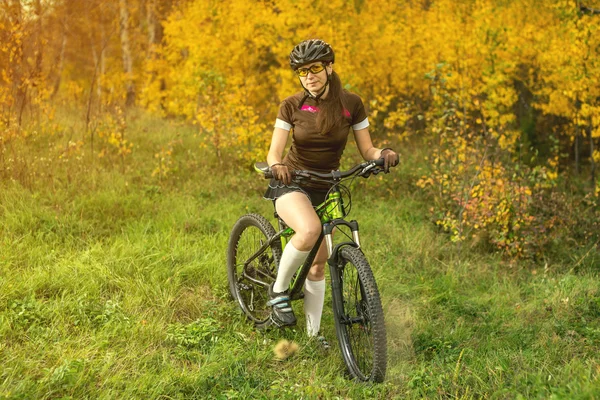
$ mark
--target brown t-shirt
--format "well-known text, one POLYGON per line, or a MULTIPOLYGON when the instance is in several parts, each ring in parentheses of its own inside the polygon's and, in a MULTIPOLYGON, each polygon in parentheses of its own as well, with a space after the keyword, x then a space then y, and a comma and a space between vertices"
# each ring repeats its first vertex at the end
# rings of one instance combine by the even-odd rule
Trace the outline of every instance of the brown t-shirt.
MULTIPOLYGON (((292 144, 290 150, 282 162, 290 168, 296 170, 311 170, 317 172, 326 173, 339 168, 340 162, 348 137, 351 128, 355 130, 363 129, 369 126, 365 108, 359 96, 343 90, 343 103, 346 107, 342 124, 336 127, 325 135, 321 135, 317 127, 316 120, 320 105, 327 99, 317 102, 311 98, 307 98, 300 110, 298 106, 305 93, 300 92, 287 98, 281 103, 275 126, 292 132, 292 144)), ((313 184, 306 185, 321 189, 325 185, 313 184)))

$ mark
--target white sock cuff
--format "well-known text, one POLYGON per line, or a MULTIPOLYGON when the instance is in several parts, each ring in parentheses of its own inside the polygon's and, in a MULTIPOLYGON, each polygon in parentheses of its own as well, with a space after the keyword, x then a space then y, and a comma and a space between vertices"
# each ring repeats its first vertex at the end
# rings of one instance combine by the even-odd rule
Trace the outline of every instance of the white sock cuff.
POLYGON ((326 283, 325 279, 318 281, 312 281, 308 279, 306 279, 305 284, 305 289, 308 291, 312 293, 316 293, 325 292, 326 288, 326 283))
POLYGON ((289 286, 294 274, 305 261, 311 251, 300 251, 290 241, 286 245, 282 254, 275 284, 274 283, 273 290, 278 293, 285 291, 289 286))

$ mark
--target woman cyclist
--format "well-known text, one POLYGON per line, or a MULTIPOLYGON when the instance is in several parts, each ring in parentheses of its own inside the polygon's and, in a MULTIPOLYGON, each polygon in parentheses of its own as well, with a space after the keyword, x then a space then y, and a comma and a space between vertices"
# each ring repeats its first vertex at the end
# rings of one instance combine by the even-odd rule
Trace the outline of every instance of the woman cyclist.
MULTIPOLYGON (((380 149, 373 146, 368 128, 369 124, 364 106, 359 96, 342 89, 340 78, 333 69, 335 57, 330 45, 320 39, 311 39, 299 43, 289 55, 290 66, 298 75, 303 91, 286 98, 280 106, 267 159, 274 177, 270 182, 264 197, 274 201, 276 211, 286 224, 296 232, 282 253, 276 281, 270 288, 268 305, 272 307, 272 318, 278 326, 296 325, 296 318, 291 307, 287 290, 294 274, 303 263, 319 237, 322 227, 314 208, 325 200, 329 185, 317 182, 310 182, 300 185, 291 181, 291 170, 309 170, 325 173, 337 170, 351 128, 360 153, 365 160, 385 159, 384 168, 387 172, 390 166, 396 166, 399 161, 398 155, 390 148, 380 149), (292 145, 286 156, 282 158, 290 132, 292 132, 292 145)), ((316 256, 306 280, 304 291, 304 307, 308 336, 318 336, 325 294, 324 266, 328 255, 324 241, 316 256)), ((321 337, 324 347, 328 346, 321 337)))

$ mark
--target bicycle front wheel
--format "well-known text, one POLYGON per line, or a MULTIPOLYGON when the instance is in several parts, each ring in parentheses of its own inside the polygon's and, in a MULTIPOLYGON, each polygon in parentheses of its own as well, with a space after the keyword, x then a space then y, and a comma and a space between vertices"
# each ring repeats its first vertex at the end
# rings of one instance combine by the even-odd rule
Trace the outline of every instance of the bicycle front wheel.
POLYGON ((264 324, 269 318, 272 309, 267 306, 269 285, 275 281, 281 253, 281 243, 278 237, 271 245, 264 247, 276 233, 272 225, 263 216, 256 214, 248 214, 241 217, 234 226, 230 235, 227 253, 227 263, 229 286, 232 297, 237 300, 242 311, 257 325, 264 324))
POLYGON ((351 376, 362 381, 382 382, 385 378, 387 363, 387 348, 384 316, 378 289, 370 267, 364 255, 359 249, 351 247, 343 247, 338 254, 338 266, 331 269, 333 290, 332 295, 335 325, 340 348, 344 361, 351 376))

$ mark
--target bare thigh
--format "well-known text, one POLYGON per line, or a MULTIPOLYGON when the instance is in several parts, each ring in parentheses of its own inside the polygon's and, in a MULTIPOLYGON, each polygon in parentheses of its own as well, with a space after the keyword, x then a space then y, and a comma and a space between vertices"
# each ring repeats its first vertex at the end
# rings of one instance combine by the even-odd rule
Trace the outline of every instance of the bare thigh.
POLYGON ((283 221, 296 232, 291 241, 295 248, 302 251, 307 251, 311 250, 318 238, 322 229, 320 221, 309 199, 304 193, 298 192, 292 192, 284 195, 277 199, 275 203, 276 212, 283 221))

